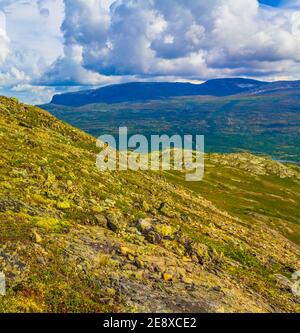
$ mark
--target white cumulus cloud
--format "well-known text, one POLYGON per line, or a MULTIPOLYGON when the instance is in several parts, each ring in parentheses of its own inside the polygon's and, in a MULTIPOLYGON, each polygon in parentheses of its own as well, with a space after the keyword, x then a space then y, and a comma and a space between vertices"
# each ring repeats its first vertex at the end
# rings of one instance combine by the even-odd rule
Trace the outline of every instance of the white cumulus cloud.
MULTIPOLYGON (((112 1, 90 0, 64 0, 65 8, 65 16, 62 28, 65 39, 65 59, 74 60, 69 49, 80 48, 81 58, 74 70, 79 66, 90 72, 112 76, 116 75, 151 76, 169 75, 205 78, 230 75, 258 76, 289 75, 297 66, 300 59, 300 34, 295 34, 293 29, 295 25, 293 21, 295 10, 288 8, 273 8, 259 5, 257 0, 213 0, 209 1, 197 0, 122 0, 112 1)), ((63 59, 57 63, 57 73, 63 73, 63 59)), ((91 82, 96 79, 90 74, 91 82)), ((81 81, 87 81, 84 74, 81 81)), ((52 67, 51 74, 56 71, 52 67)), ((75 76, 75 81, 81 80, 75 76)))
POLYGON ((265 79, 292 79, 299 78, 300 70, 300 0, 285 0, 280 7, 263 6, 256 0, 87 0, 0 0, 0 72, 1 86, 20 94, 20 87, 41 87, 39 94, 52 92, 63 86, 100 85, 131 80, 191 80, 200 81, 211 78, 231 76, 241 76, 265 79), (44 89, 48 85, 50 90, 44 89))
POLYGON ((9 48, 8 45, 9 41, 6 30, 6 17, 4 13, 5 12, 0 11, 0 65, 4 62, 9 52, 9 48))

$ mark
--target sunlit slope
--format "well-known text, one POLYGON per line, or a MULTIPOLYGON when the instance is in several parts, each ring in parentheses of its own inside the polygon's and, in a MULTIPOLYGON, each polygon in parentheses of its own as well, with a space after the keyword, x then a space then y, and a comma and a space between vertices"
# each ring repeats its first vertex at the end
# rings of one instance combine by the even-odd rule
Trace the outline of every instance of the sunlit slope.
MULTIPOLYGON (((218 202, 210 203, 211 193, 201 195, 174 181, 167 181, 165 174, 138 172, 99 172, 95 166, 97 151, 94 138, 57 120, 40 109, 20 104, 12 99, 0 98, 0 270, 5 273, 7 281, 7 295, 0 297, 0 312, 103 312, 148 311, 179 312, 249 312, 300 311, 299 298, 293 295, 289 286, 292 272, 300 268, 299 247, 283 236, 269 222, 265 222, 259 217, 239 218, 226 206, 218 202)), ((222 187, 216 189, 216 193, 225 191, 222 187)), ((278 198, 277 206, 283 202, 278 198)))
POLYGON ((198 183, 191 183, 183 181, 185 178, 179 173, 172 172, 167 174, 167 178, 172 182, 179 183, 197 193, 202 195, 213 203, 218 207, 241 219, 247 223, 266 224, 282 233, 285 236, 300 245, 300 171, 299 167, 291 165, 284 165, 263 157, 258 157, 245 152, 240 154, 214 154, 206 155, 205 162, 205 176, 202 182, 198 183))

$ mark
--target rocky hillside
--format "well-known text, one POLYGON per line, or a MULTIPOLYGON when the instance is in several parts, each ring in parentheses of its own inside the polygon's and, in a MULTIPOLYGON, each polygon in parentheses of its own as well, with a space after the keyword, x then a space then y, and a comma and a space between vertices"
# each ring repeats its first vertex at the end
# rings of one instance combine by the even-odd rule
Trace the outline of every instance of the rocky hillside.
MULTIPOLYGON (((95 163, 97 151, 94 138, 57 120, 46 112, 37 108, 20 104, 14 99, 0 98, 0 270, 6 274, 7 296, 0 296, 0 312, 200 312, 300 312, 300 299, 292 294, 290 278, 293 272, 300 268, 300 251, 298 245, 285 237, 283 233, 259 216, 238 215, 219 199, 229 189, 219 184, 226 184, 226 178, 220 179, 217 187, 208 177, 203 183, 203 193, 182 183, 176 175, 156 173, 122 172, 101 172, 96 169, 95 163), (215 197, 211 196, 214 187, 215 197)), ((278 171, 268 181, 275 184, 286 175, 293 185, 285 184, 293 194, 299 178, 299 169, 295 167, 284 167, 277 163, 278 171)), ((248 164, 228 157, 228 161, 211 155, 208 159, 210 173, 215 168, 221 170, 220 163, 228 163, 235 171, 236 177, 243 174, 248 164)), ((252 174, 254 187, 266 185, 260 167, 257 172, 252 174)), ((298 195, 290 205, 299 206, 298 195)), ((251 176, 247 177, 247 184, 251 187, 251 176)), ((238 186, 230 188, 233 196, 238 186)), ((277 207, 282 202, 278 198, 277 207)))

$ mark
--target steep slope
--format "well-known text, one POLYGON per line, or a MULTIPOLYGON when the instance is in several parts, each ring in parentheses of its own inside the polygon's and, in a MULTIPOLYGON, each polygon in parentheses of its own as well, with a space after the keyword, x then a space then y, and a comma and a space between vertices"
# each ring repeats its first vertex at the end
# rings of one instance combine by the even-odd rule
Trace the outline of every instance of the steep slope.
MULTIPOLYGON (((101 172, 96 169, 95 162, 97 151, 94 138, 57 120, 46 112, 34 107, 23 105, 12 99, 0 98, 0 271, 4 272, 7 279, 7 295, 0 297, 0 312, 81 312, 97 311, 102 312, 147 311, 188 312, 249 312, 300 311, 299 298, 292 294, 289 279, 294 271, 300 268, 299 247, 258 217, 249 221, 232 216, 218 208, 204 197, 176 181, 168 182, 164 173, 118 172, 101 172)), ((299 177, 299 168, 281 167, 295 173, 289 177, 299 177)), ((236 164, 235 168, 239 170, 244 165, 236 164)))
POLYGON ((135 82, 108 86, 97 89, 63 94, 54 96, 50 104, 78 107, 89 104, 102 103, 112 103, 133 102, 151 100, 156 100, 169 97, 188 96, 202 95, 221 96, 228 96, 244 92, 250 89, 260 89, 269 83, 252 80, 239 78, 234 79, 216 79, 208 81, 202 84, 158 82, 135 82))

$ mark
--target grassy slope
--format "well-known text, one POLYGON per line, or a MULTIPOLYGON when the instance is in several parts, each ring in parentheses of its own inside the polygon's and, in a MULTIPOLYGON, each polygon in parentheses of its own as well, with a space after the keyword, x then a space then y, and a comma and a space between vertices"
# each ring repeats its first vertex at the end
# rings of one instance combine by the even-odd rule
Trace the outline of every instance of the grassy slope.
MULTIPOLYGON (((167 182, 164 174, 131 172, 99 172, 95 167, 96 148, 94 139, 76 129, 62 123, 42 110, 20 104, 10 99, 0 97, 0 270, 6 273, 8 288, 7 296, 0 298, 0 312, 25 311, 37 312, 144 311, 240 312, 245 311, 300 311, 299 301, 283 283, 285 276, 289 278, 294 270, 299 269, 299 247, 285 238, 268 222, 242 214, 240 219, 225 212, 234 213, 230 205, 221 204, 221 200, 215 200, 221 210, 203 197, 212 198, 212 187, 202 196, 186 188, 185 184, 167 182), (151 228, 140 233, 135 224, 140 218, 148 218, 147 222, 151 228)), ((222 186, 215 190, 219 197, 225 191, 222 186)), ((275 176, 268 180, 276 185, 280 180, 275 176)), ((294 183, 290 187, 288 181, 284 184, 293 193, 294 183)), ((261 185, 262 181, 255 178, 255 184, 261 185)), ((251 176, 248 181, 251 188, 251 176)))
POLYGON ((213 203, 219 208, 226 211, 248 223, 261 223, 266 224, 282 233, 286 237, 300 245, 300 180, 298 171, 298 167, 291 166, 287 167, 270 160, 245 153, 241 154, 234 154, 222 155, 212 154, 206 156, 205 165, 205 177, 201 183, 194 183, 186 182, 180 173, 170 172, 167 176, 168 180, 186 187, 195 192, 202 195, 213 203))

